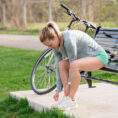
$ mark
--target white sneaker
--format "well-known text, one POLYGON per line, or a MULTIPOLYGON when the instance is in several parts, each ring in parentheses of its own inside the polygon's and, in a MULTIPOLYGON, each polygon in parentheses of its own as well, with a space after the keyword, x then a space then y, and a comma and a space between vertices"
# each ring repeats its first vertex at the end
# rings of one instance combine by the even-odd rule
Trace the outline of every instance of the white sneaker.
POLYGON ((67 98, 65 95, 60 101, 53 104, 52 107, 53 108, 58 108, 58 106, 64 102, 65 102, 65 101, 67 98))
POLYGON ((70 97, 66 97, 65 101, 60 103, 57 107, 60 109, 64 110, 68 110, 73 109, 78 107, 78 105, 76 101, 75 100, 73 101, 70 97))

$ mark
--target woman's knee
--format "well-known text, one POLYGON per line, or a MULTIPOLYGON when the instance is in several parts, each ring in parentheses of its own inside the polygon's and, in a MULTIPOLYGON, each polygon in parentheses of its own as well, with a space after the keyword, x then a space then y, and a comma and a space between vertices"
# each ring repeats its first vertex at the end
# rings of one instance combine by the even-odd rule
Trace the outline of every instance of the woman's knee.
POLYGON ((70 65, 70 72, 72 72, 76 70, 79 70, 79 62, 75 61, 72 61, 70 65))
POLYGON ((64 70, 69 68, 69 64, 67 60, 61 60, 59 63, 59 68, 60 70, 64 70))

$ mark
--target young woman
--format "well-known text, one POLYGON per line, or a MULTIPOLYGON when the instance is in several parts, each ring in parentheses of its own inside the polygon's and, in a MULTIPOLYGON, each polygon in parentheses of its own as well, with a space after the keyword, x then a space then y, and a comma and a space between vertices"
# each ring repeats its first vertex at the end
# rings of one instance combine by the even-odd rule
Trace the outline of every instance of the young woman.
POLYGON ((54 100, 57 101, 59 100, 59 94, 62 90, 62 86, 63 84, 64 91, 64 95, 63 99, 53 106, 63 109, 74 107, 77 106, 76 100, 75 99, 75 95, 79 85, 81 77, 80 75, 80 71, 94 71, 99 69, 107 65, 108 61, 108 57, 106 53, 103 48, 94 41, 90 36, 85 33, 81 31, 75 30, 69 30, 62 32, 61 33, 55 22, 51 21, 53 22, 49 22, 42 30, 40 36, 40 41, 45 45, 49 47, 47 48, 52 48, 54 52, 56 60, 56 71, 57 83, 56 81, 57 88, 56 92, 54 96, 54 100))

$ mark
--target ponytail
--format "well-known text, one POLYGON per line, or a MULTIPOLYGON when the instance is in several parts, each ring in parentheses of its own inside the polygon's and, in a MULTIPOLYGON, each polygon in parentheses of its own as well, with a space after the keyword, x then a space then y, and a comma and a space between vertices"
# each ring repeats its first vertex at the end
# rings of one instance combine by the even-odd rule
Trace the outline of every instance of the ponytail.
POLYGON ((43 42, 47 39, 52 40, 54 39, 55 34, 56 34, 59 40, 60 46, 61 49, 63 46, 63 40, 62 35, 56 23, 52 21, 51 21, 49 22, 48 22, 46 26, 42 29, 40 36, 40 41, 43 42))

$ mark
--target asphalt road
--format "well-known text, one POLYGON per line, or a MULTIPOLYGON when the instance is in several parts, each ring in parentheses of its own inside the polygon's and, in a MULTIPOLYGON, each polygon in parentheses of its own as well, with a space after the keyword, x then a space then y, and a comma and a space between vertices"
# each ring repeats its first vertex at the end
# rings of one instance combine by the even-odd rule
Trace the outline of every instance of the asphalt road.
POLYGON ((0 46, 11 47, 24 49, 39 50, 44 50, 48 48, 42 44, 39 39, 39 36, 25 35, 14 35, 4 34, 0 34, 0 46))

